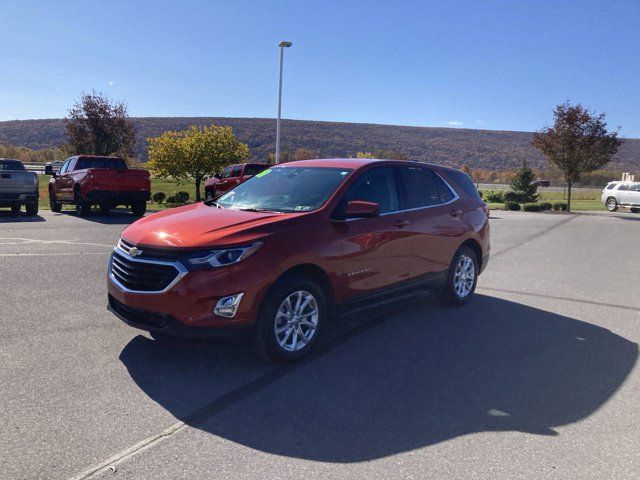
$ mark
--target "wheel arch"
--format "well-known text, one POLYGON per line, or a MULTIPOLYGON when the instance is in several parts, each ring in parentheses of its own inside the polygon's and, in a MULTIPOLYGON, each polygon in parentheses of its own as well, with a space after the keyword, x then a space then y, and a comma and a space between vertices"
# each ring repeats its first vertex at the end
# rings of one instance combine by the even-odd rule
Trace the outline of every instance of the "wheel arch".
POLYGON ((324 269, 313 263, 304 263, 292 267, 286 270, 280 275, 278 277, 269 290, 285 277, 293 275, 303 275, 312 278, 322 286, 326 294, 329 305, 333 305, 335 298, 333 284, 329 276, 324 269))
POLYGON ((462 243, 458 249, 459 250, 464 247, 468 247, 472 249, 476 255, 477 260, 478 262, 479 270, 482 271, 483 263, 484 260, 483 255, 483 251, 481 246, 478 241, 472 238, 469 238, 462 243))

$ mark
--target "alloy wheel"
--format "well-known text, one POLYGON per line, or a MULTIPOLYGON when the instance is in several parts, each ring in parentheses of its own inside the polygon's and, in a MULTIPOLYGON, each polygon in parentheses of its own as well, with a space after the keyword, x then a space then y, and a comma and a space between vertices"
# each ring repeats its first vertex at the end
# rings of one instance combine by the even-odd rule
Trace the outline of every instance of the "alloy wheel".
POLYGON ((473 259, 466 255, 461 255, 456 266, 454 274, 454 288, 456 295, 460 298, 464 298, 469 295, 473 287, 475 280, 475 265, 473 259))
POLYGON ((274 324, 274 331, 277 343, 284 350, 288 352, 295 352, 300 350, 310 343, 316 335, 319 317, 319 311, 318 302, 312 294, 306 291, 298 290, 288 295, 282 302, 277 310, 276 317, 274 324))

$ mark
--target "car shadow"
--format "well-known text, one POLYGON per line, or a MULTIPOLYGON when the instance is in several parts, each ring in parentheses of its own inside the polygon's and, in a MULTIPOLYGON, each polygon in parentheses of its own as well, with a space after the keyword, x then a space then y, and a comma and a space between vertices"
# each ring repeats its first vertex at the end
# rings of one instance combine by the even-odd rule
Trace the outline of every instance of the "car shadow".
MULTIPOLYGON (((64 210, 56 215, 70 215, 86 221, 107 225, 130 224, 140 219, 142 217, 133 216, 129 210, 121 209, 116 209, 107 213, 103 213, 96 210, 93 210, 85 216, 81 217, 73 210, 64 210)), ((147 214, 155 213, 153 211, 149 211, 147 214)))
POLYGON ((19 214, 13 214, 9 211, 0 210, 0 223, 14 223, 18 222, 22 223, 41 222, 47 221, 39 215, 27 216, 23 211, 19 214))
POLYGON ((361 462, 407 451, 475 432, 519 431, 537 435, 557 435, 557 427, 582 420, 597 411, 623 383, 638 359, 638 346, 604 328, 561 315, 485 295, 477 295, 466 307, 457 309, 443 308, 429 298, 420 297, 398 306, 337 320, 334 331, 319 347, 321 354, 297 367, 272 367, 252 382, 216 400, 211 395, 230 381, 226 372, 239 366, 250 372, 259 368, 247 347, 219 343, 198 345, 178 344, 171 347, 137 335, 123 350, 119 357, 140 389, 158 404, 193 427, 266 453, 327 462, 361 462))

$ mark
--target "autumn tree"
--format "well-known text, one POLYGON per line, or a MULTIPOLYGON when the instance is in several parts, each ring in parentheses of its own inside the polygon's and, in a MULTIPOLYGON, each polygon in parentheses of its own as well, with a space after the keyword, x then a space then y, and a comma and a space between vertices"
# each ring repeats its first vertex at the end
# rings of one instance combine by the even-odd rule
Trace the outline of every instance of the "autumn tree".
POLYGON ((229 164, 238 163, 246 160, 249 155, 249 149, 247 145, 238 141, 230 127, 212 125, 203 127, 193 126, 186 130, 178 131, 168 131, 157 137, 148 138, 148 151, 149 161, 146 166, 157 176, 165 178, 184 179, 191 178, 195 181, 196 195, 196 201, 201 201, 200 186, 205 176, 214 174, 229 164))
POLYGON ((568 206, 567 210, 571 212, 571 190, 582 174, 591 172, 607 164, 618 149, 622 142, 617 136, 617 132, 608 131, 604 113, 596 114, 588 110, 580 104, 573 105, 566 102, 554 108, 554 125, 534 134, 532 144, 547 157, 550 162, 562 171, 568 194, 567 199, 568 206))
POLYGON ((64 120, 67 142, 63 147, 71 154, 116 155, 127 158, 131 157, 132 151, 135 141, 135 133, 134 126, 128 116, 126 104, 122 102, 118 103, 113 103, 101 94, 94 91, 90 94, 83 94, 80 100, 75 103, 64 120))

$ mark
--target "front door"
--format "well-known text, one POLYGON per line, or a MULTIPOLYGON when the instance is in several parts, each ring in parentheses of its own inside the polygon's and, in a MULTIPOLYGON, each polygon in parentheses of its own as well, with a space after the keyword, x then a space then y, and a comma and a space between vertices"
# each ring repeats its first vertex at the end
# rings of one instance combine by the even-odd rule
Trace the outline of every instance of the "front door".
POLYGON ((380 207, 380 216, 369 218, 352 219, 334 224, 335 233, 340 239, 342 254, 340 259, 343 284, 348 297, 357 296, 375 291, 410 278, 411 258, 408 252, 402 248, 402 240, 407 235, 403 227, 403 215, 399 210, 398 188, 393 169, 389 167, 378 167, 364 173, 349 189, 342 201, 343 205, 352 200, 362 200, 379 203, 380 207))

